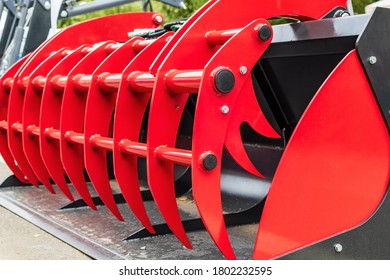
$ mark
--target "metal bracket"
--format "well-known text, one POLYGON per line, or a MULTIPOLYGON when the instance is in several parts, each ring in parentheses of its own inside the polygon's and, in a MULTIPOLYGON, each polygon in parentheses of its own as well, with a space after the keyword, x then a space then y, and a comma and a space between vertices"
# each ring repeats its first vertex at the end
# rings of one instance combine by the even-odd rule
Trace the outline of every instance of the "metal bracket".
POLYGON ((10 175, 12 176, 7 177, 7 179, 2 182, 0 186, 0 189, 11 187, 18 187, 33 186, 30 184, 25 184, 19 180, 17 178, 15 175, 10 175))

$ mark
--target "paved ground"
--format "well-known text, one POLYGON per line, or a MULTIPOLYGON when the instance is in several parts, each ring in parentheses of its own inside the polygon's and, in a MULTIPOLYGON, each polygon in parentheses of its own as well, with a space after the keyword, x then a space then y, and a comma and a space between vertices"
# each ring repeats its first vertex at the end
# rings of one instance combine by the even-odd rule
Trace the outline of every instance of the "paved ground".
MULTIPOLYGON (((11 212, 7 209, 1 206, 0 207, 0 260, 66 260, 81 260, 90 259, 89 257, 65 243, 11 212)), ((0 183, 11 173, 5 165, 3 160, 0 156, 0 183)))
POLYGON ((0 260, 73 260, 85 260, 90 258, 77 250, 49 234, 32 224, 0 206, 0 260))

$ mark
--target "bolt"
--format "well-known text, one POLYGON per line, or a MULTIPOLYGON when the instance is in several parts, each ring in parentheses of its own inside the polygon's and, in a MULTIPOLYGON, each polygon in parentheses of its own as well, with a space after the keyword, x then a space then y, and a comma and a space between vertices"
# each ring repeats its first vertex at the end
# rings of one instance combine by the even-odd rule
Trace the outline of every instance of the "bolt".
POLYGON ((266 41, 270 39, 272 35, 272 30, 268 25, 264 25, 260 27, 258 31, 258 35, 261 40, 266 41))
POLYGON ((334 245, 334 249, 337 253, 341 253, 343 249, 342 245, 340 244, 336 244, 334 245))
POLYGON ((376 56, 370 56, 369 58, 369 62, 372 66, 373 65, 377 63, 377 59, 376 56))
POLYGON ((163 20, 163 19, 161 15, 157 15, 155 18, 155 22, 159 24, 161 24, 163 20))
POLYGON ((349 12, 343 9, 344 10, 339 10, 335 12, 333 17, 337 18, 338 17, 345 17, 350 16, 349 12))
POLYGON ((24 180, 27 181, 28 181, 28 177, 26 176, 24 176, 24 180))
POLYGON ((219 93, 226 94, 232 91, 234 87, 235 83, 235 77, 231 70, 227 69, 219 69, 216 73, 214 77, 214 84, 219 93))
POLYGON ((63 18, 67 18, 68 16, 68 12, 66 10, 62 10, 60 14, 61 17, 63 18))
POLYGON ((45 1, 44 6, 44 7, 46 10, 50 10, 51 6, 50 2, 49 1, 45 1))
POLYGON ((241 66, 240 69, 240 74, 245 75, 246 74, 248 70, 246 66, 241 66))
POLYGON ((202 160, 202 164, 205 169, 209 171, 213 170, 217 165, 218 159, 217 161, 217 157, 214 154, 210 152, 206 152, 201 155, 202 160))
POLYGON ((221 112, 224 114, 228 114, 230 110, 230 109, 227 105, 223 105, 221 108, 221 112))

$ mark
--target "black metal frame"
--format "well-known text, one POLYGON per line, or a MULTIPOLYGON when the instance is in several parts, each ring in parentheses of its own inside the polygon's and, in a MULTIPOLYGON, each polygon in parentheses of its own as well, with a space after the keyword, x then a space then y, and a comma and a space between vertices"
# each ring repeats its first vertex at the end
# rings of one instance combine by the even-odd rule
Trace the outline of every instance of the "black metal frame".
POLYGON ((389 49, 390 43, 390 10, 385 8, 376 8, 363 33, 359 37, 356 44, 356 48, 359 56, 380 108, 382 112, 383 116, 386 121, 388 129, 390 130, 390 81, 389 77, 390 69, 390 53, 389 49))

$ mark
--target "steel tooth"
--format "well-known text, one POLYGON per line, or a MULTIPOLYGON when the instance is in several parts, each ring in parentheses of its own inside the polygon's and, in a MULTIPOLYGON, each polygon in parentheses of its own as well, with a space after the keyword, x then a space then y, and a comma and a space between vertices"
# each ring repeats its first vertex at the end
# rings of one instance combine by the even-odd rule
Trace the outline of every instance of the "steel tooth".
POLYGON ((85 125, 84 129, 85 139, 84 152, 86 169, 93 185, 104 203, 111 212, 120 219, 122 219, 112 193, 107 168, 107 150, 113 150, 112 139, 108 149, 96 148, 100 139, 95 137, 110 137, 112 132, 112 118, 118 90, 122 76, 122 72, 127 65, 131 62, 138 52, 132 45, 140 38, 133 38, 128 41, 106 58, 93 73, 87 100, 85 114, 85 125))
MULTIPOLYGON (((45 60, 35 69, 30 73, 23 71, 21 76, 23 80, 25 74, 29 78, 27 87, 24 93, 24 102, 22 119, 23 129, 22 137, 24 153, 30 165, 40 182, 50 190, 54 189, 50 182, 50 176, 42 159, 40 151, 40 132, 41 128, 39 127, 40 117, 40 112, 43 89, 47 79, 45 77, 52 68, 63 59, 62 50, 61 49, 50 56, 45 60)), ((67 185, 58 185, 63 193, 71 200, 73 201, 74 199, 67 185)))
POLYGON ((230 120, 225 141, 226 148, 237 163, 248 172, 259 177, 263 177, 250 160, 244 148, 240 133, 240 126, 243 122, 247 122, 257 133, 265 137, 274 138, 280 138, 280 137, 271 126, 265 117, 257 101, 252 84, 252 79, 250 76, 250 71, 245 75, 249 75, 248 80, 249 81, 244 84, 236 103, 229 113, 235 117, 230 120))
MULTIPOLYGON (((62 98, 62 104, 60 118, 60 153, 63 166, 71 182, 79 193, 91 207, 95 207, 91 199, 84 175, 84 153, 83 149, 84 139, 83 131, 84 127, 84 119, 87 96, 87 91, 82 92, 76 90, 75 83, 75 78, 79 77, 90 78, 84 80, 86 87, 86 91, 89 87, 91 74, 107 56, 106 47, 114 42, 109 41, 100 45, 83 57, 77 65, 68 73, 68 77, 62 98), (81 144, 69 141, 68 136, 70 132, 75 132, 81 134, 82 139, 81 144), (80 77, 79 73, 83 73, 80 77)), ((119 214, 118 218, 122 218, 119 214)))
MULTIPOLYGON (((140 93, 134 90, 131 84, 131 73, 147 73, 151 64, 166 42, 173 35, 170 33, 166 33, 138 54, 124 70, 116 102, 114 121, 113 139, 115 143, 125 143, 124 139, 130 139, 134 141, 139 141, 141 134, 141 126, 151 94, 153 88, 148 88, 140 93)), ((142 200, 139 183, 138 172, 138 160, 136 155, 123 152, 121 145, 114 145, 113 154, 115 175, 122 192, 129 206, 135 215, 150 233, 155 232, 149 219, 142 200)))
POLYGON ((1 77, 0 82, 0 121, 1 125, 0 132, 0 152, 5 162, 19 181, 27 184, 30 181, 26 180, 26 176, 21 170, 17 164, 9 148, 8 143, 7 131, 8 129, 8 121, 7 117, 8 113, 8 104, 10 92, 14 81, 14 77, 27 60, 29 56, 26 56, 20 60, 16 63, 1 77))
MULTIPOLYGON (((65 179, 65 174, 60 155, 60 144, 59 146, 60 135, 59 131, 60 125, 60 115, 63 93, 67 80, 67 76, 70 71, 84 56, 82 50, 91 45, 84 45, 71 52, 59 63, 54 67, 46 77, 46 84, 42 96, 40 115, 40 121, 39 125, 40 129, 40 149, 42 158, 51 177, 61 190, 66 190, 68 186, 65 179)), ((92 209, 96 210, 96 206, 94 204, 87 188, 79 188, 76 189, 82 198, 92 209)))
POLYGON ((389 163, 390 144, 388 131, 376 101, 355 50, 353 50, 335 69, 321 87, 304 113, 294 131, 284 152, 274 177, 260 222, 254 254, 254 259, 264 259, 275 258, 300 248, 354 228, 364 223, 376 210, 383 200, 388 187, 390 161, 389 163), (359 92, 358 96, 350 93, 359 92))

